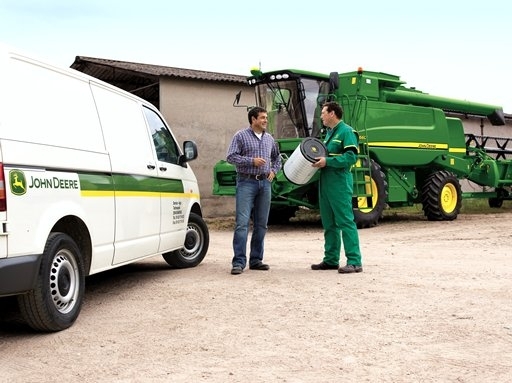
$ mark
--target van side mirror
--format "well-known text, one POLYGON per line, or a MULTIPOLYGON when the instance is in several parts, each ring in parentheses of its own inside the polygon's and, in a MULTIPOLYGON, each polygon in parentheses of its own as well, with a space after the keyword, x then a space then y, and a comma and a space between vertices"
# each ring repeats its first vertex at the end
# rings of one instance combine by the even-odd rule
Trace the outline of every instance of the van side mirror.
POLYGON ((183 150, 184 154, 179 157, 179 163, 181 166, 185 166, 186 162, 196 159, 198 155, 197 146, 194 141, 185 141, 183 144, 183 150))

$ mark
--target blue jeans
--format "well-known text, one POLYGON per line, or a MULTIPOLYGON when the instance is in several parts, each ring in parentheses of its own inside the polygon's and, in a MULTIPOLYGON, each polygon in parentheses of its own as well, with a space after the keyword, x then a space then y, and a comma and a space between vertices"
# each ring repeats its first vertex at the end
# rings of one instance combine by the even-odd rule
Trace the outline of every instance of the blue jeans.
POLYGON ((264 249, 264 238, 266 233, 271 199, 271 182, 265 179, 260 181, 241 177, 238 177, 236 191, 236 222, 233 239, 233 245, 234 255, 232 261, 232 267, 238 266, 244 268, 246 267, 247 259, 246 254, 249 226, 252 212, 253 228, 250 245, 249 265, 255 265, 263 261, 264 249))

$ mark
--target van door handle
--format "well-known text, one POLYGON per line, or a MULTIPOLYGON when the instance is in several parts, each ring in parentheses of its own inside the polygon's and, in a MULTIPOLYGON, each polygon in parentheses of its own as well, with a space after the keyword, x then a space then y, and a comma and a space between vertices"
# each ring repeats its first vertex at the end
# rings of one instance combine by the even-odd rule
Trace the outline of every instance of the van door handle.
POLYGON ((166 171, 167 169, 167 167, 160 167, 159 170, 162 171, 166 171))
POLYGON ((151 164, 148 164, 147 167, 148 169, 152 170, 156 168, 156 166, 151 164))

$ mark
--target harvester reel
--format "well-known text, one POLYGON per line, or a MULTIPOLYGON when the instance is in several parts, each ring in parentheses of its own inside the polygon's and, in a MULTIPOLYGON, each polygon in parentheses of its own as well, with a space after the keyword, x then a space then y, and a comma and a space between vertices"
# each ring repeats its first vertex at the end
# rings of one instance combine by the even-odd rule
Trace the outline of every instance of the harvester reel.
POLYGON ((422 190, 422 203, 425 216, 431 221, 450 221, 456 219, 460 212, 462 199, 461 187, 459 181, 455 175, 451 172, 442 170, 431 174, 426 180, 422 190))

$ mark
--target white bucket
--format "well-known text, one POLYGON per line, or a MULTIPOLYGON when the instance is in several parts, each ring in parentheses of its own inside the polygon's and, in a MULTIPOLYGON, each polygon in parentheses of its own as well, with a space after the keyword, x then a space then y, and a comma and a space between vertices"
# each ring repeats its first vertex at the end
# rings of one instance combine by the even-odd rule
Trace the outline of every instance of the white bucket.
POLYGON ((327 150, 323 142, 315 138, 310 137, 304 139, 298 147, 294 151, 284 164, 283 168, 283 172, 286 178, 291 182, 298 185, 306 184, 313 176, 318 169, 312 166, 312 163, 316 162, 317 157, 327 157, 327 150))

